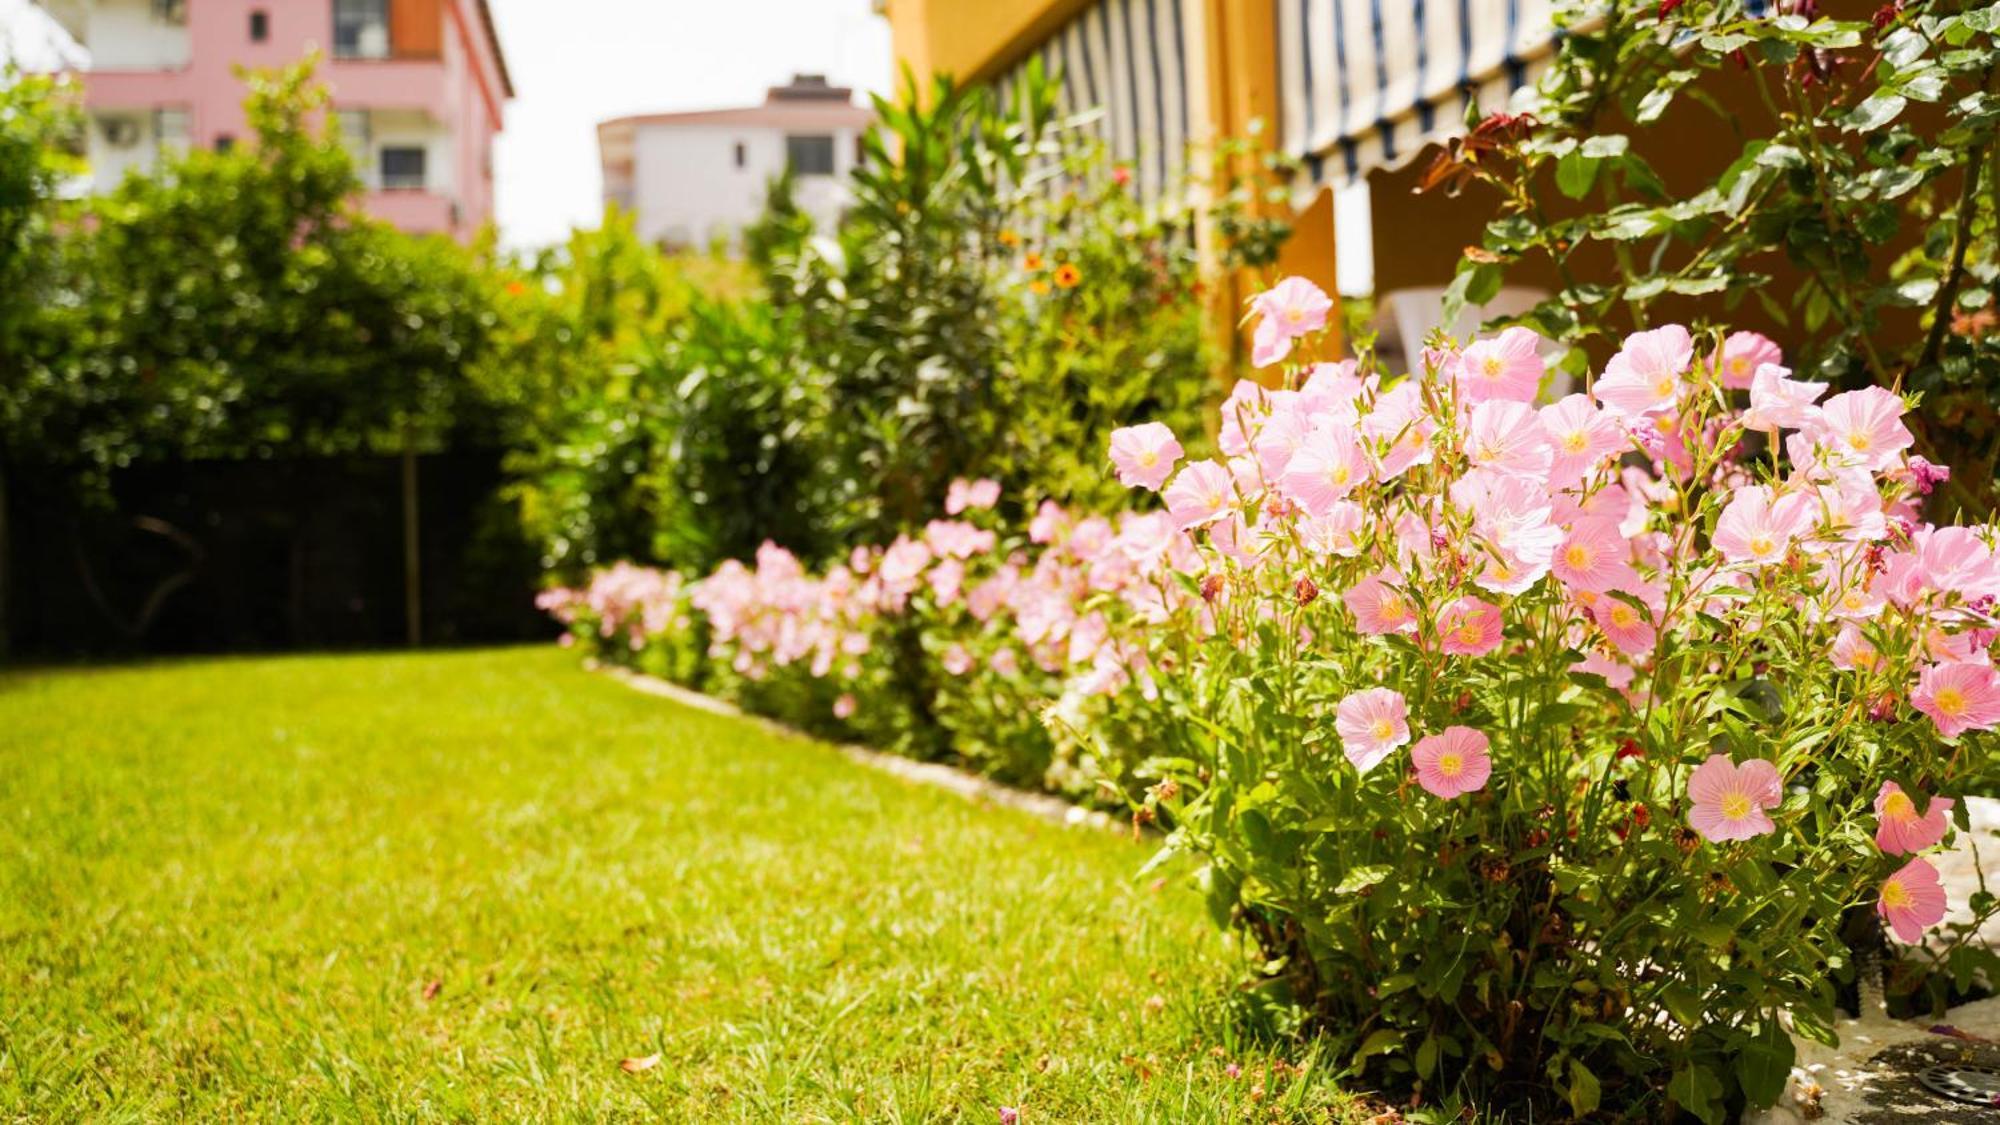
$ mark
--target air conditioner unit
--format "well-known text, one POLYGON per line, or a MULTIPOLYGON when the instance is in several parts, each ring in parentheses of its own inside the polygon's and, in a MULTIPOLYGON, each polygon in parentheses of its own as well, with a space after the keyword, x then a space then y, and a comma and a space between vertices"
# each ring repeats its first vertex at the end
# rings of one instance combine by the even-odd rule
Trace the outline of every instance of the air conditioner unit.
POLYGON ((140 128, 137 122, 128 118, 107 118, 102 121, 102 129, 107 143, 114 148, 129 148, 138 143, 140 136, 140 128))

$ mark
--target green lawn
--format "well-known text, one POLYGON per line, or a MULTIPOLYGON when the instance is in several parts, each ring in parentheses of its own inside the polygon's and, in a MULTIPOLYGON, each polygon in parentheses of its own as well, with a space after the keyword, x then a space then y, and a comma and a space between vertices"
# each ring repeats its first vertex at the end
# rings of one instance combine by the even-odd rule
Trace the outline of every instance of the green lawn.
POLYGON ((821 747, 640 695, 549 650, 215 661, 0 676, 0 1120, 159 1119, 997 1121, 999 1105, 1021 1105, 1023 1122, 1339 1119, 1343 1112, 1322 1066, 1255 1091, 1264 1068, 1287 1050, 1241 1043, 1224 1004, 1236 962, 1189 890, 1135 879, 1144 850, 1098 832, 1057 827, 879 774, 821 747), (659 1054, 658 1065, 628 1073, 619 1062, 659 1054))

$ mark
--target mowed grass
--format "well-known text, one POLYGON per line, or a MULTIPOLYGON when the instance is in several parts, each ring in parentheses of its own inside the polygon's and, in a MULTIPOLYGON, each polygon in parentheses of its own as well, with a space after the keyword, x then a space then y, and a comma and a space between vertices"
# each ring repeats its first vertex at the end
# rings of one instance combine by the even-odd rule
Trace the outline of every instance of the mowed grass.
POLYGON ((36 1121, 282 1119, 325 1120, 997 1121, 1000 1106, 1020 1106, 1023 1122, 1338 1120, 1353 1113, 1319 1067, 1287 1045, 1244 1042, 1225 1003, 1240 957, 1209 924, 1192 890, 1136 878, 1146 850, 1105 833, 1058 827, 867 770, 824 747, 638 694, 553 649, 225 661, 0 675, 0 1118, 36 1121), (629 1073, 620 1061, 657 1055, 657 1065, 629 1073))

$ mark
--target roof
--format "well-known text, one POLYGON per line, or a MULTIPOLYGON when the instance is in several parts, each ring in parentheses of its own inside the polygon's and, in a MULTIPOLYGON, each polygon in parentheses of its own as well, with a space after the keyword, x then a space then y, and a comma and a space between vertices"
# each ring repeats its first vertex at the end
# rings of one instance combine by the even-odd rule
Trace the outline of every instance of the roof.
POLYGON ((862 127, 873 121, 873 110, 846 103, 791 102, 739 108, 633 115, 610 119, 599 123, 600 132, 623 126, 668 125, 735 125, 792 128, 862 127))

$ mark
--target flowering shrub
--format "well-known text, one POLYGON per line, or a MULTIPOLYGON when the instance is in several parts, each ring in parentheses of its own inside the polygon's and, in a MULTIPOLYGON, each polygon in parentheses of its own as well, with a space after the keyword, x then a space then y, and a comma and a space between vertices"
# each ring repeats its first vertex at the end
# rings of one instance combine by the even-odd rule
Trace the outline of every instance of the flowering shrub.
MULTIPOLYGON (((815 575, 775 546, 696 583, 686 601, 707 624, 707 657, 768 708, 923 753, 951 752, 999 776, 1132 799, 1135 816, 1170 827, 1165 852, 1198 855, 1213 912, 1257 946, 1266 979, 1376 1080, 1436 1099, 1458 1094, 1586 1116, 1604 1106, 1720 1121, 1731 1108, 1774 1101, 1794 1059, 1793 1034, 1830 1042, 1838 1006, 1867 990, 1887 933, 1900 957, 1891 985, 1903 1005, 1935 1005, 1996 967, 1963 936, 1997 909, 1991 895, 1951 904, 1927 853, 1949 842, 1960 795, 1995 782, 1989 730, 2000 723, 2000 676, 1991 661, 2000 573, 1994 528, 1928 524, 1919 508, 1947 471, 1911 454, 1906 400, 1878 387, 1841 393, 1793 375, 1772 342, 1745 332, 1700 339, 1673 325, 1634 334, 1583 391, 1543 405, 1543 340, 1519 327, 1462 347, 1435 339, 1420 372, 1391 380, 1356 362, 1313 362, 1324 318, 1310 285, 1293 278, 1253 305, 1260 355, 1284 364, 1280 386, 1241 382, 1222 406, 1217 458, 1191 458, 1171 428, 1150 422, 1113 433, 1107 450, 1117 479, 1163 506, 1109 518, 1043 505, 1022 537, 995 523, 996 485, 956 482, 943 519, 815 575)), ((646 586, 615 570, 579 600, 607 637, 645 615, 646 586)))
MULTIPOLYGON (((1279 981, 1381 1078, 1441 1093, 1556 1091, 1579 1116, 1604 1105, 1722 1120, 1725 1106, 1774 1101, 1794 1057, 1788 1032, 1830 1041, 1836 1005, 1872 951, 1878 915, 1899 943, 1931 942, 1936 988, 1965 984, 1990 955, 1959 944, 1928 851, 1946 841, 1956 793, 1991 779, 1989 729, 2000 720, 2000 680, 1990 660, 2000 569, 1992 528, 1925 524, 1917 509, 1944 470, 1910 455, 1905 400, 1879 387, 1833 395, 1787 370, 1770 342, 1744 334, 1700 340, 1673 325, 1633 334, 1584 392, 1536 406, 1545 371, 1534 334, 1518 328, 1461 349, 1435 341, 1419 374, 1389 381, 1350 363, 1293 363, 1280 389, 1242 383, 1222 410, 1222 458, 1139 474, 1129 449, 1165 447, 1166 435, 1124 435, 1112 445, 1121 474, 1161 493, 1174 523, 1197 540, 1189 568, 1202 598, 1176 606, 1164 630, 1176 675, 1161 676, 1153 800, 1176 824, 1169 847, 1204 855, 1214 909, 1253 937, 1279 981)), ((1313 303, 1293 280, 1256 306, 1264 356, 1310 355, 1313 303)))

